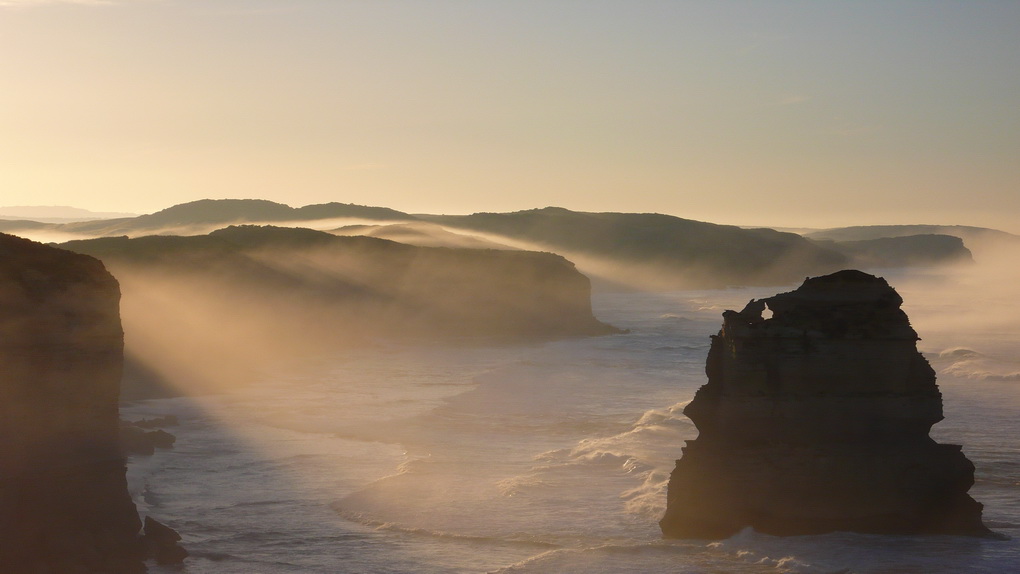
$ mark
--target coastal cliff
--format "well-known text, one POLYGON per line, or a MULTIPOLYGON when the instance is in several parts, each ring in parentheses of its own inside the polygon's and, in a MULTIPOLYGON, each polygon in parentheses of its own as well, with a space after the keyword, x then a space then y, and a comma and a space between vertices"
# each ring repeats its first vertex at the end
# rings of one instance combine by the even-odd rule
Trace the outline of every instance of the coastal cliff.
POLYGON ((144 572, 145 539, 139 535, 142 525, 127 488, 124 459, 119 448, 118 399, 123 362, 123 333, 119 316, 119 284, 96 259, 0 233, 0 437, 0 572, 97 573, 115 574, 144 572))
POLYGON ((849 270, 806 280, 798 290, 751 302, 741 312, 725 311, 722 331, 713 337, 706 368, 708 380, 684 411, 700 430, 699 438, 688 442, 668 484, 667 510, 660 524, 666 538, 724 538, 748 526, 776 536, 832 532, 989 534, 981 519, 982 505, 966 494, 974 480, 974 467, 957 445, 937 444, 928 435, 931 426, 943 418, 942 399, 931 367, 916 348, 917 335, 901 308, 902 299, 884 279, 849 270))
MULTIPOLYGON (((116 237, 68 242, 61 247, 101 259, 123 284, 126 303, 136 296, 131 279, 141 273, 155 278, 150 281, 166 284, 186 278, 194 285, 204 281, 253 297, 265 297, 254 311, 261 315, 308 316, 299 328, 328 321, 330 332, 378 336, 488 336, 549 338, 608 334, 618 330, 596 320, 591 311, 590 281, 562 256, 537 252, 417 247, 369 237, 341 237, 309 229, 262 226, 232 226, 204 236, 177 237, 151 236, 138 238, 116 237)), ((194 299, 209 289, 201 286, 194 299)))
POLYGON ((590 281, 567 260, 551 253, 418 247, 370 237, 342 237, 310 229, 263 226, 233 226, 200 236, 112 237, 64 243, 60 247, 99 258, 116 277, 123 289, 122 313, 127 337, 128 366, 124 382, 125 397, 142 398, 246 385, 258 371, 282 360, 388 342, 431 345, 436 344, 540 340, 616 333, 620 330, 597 320, 592 312, 590 281))

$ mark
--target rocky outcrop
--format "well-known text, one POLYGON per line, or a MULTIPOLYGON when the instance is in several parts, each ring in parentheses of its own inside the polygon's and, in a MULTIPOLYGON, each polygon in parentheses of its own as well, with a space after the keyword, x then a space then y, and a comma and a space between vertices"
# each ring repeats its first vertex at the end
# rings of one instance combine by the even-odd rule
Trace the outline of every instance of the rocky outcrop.
POLYGON ((178 544, 182 538, 176 531, 148 516, 145 519, 142 539, 148 556, 153 556, 157 563, 163 565, 180 563, 188 556, 188 552, 178 544))
POLYGON ((98 260, 0 233, 0 438, 0 572, 119 573, 144 572, 144 548, 139 535, 142 524, 127 489, 124 460, 118 445, 118 394, 123 361, 123 334, 119 318, 119 285, 98 260))
POLYGON ((120 441, 122 452, 126 455, 136 454, 141 455, 153 455, 156 448, 165 449, 172 448, 177 439, 174 435, 161 429, 147 430, 144 426, 126 421, 121 421, 120 428, 120 441))
POLYGON ((713 337, 706 368, 708 380, 684 411, 700 430, 699 438, 688 442, 669 482, 666 514, 660 523, 664 536, 678 538, 723 538, 749 526, 768 534, 789 535, 831 532, 989 534, 981 520, 982 506, 966 494, 973 482, 974 467, 957 445, 937 444, 928 435, 931 426, 943 418, 941 397, 932 368, 916 348, 917 335, 900 306, 903 300, 885 280, 855 270, 806 280, 798 290, 751 302, 741 312, 725 311, 721 333, 713 337))
MULTIPOLYGON (((417 247, 369 237, 341 237, 309 229, 262 226, 232 226, 204 236, 175 237, 155 236, 135 238, 113 237, 65 243, 62 247, 99 258, 128 286, 128 276, 145 273, 164 283, 187 276, 199 300, 210 282, 251 298, 264 297, 249 313, 271 318, 276 326, 293 320, 306 332, 315 323, 327 323, 330 333, 349 332, 376 337, 437 336, 467 337, 492 336, 551 338, 614 333, 619 331, 598 321, 591 312, 590 281, 564 258, 548 253, 517 251, 417 247), (310 308, 300 322, 294 319, 310 308)), ((125 286, 125 302, 137 295, 125 286)))
POLYGON ((119 429, 120 433, 119 438, 122 451, 124 455, 152 455, 157 448, 162 449, 171 449, 176 441, 176 437, 162 428, 175 426, 179 424, 178 418, 172 414, 159 417, 134 421, 121 420, 119 429))

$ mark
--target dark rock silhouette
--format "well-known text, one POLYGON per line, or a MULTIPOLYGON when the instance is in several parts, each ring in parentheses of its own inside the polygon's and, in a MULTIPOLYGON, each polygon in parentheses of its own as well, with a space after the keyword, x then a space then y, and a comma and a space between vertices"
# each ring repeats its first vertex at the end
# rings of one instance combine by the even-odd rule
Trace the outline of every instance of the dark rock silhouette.
POLYGON ((118 448, 118 397, 122 363, 123 335, 118 311, 119 285, 98 260, 10 236, 0 234, 0 437, 0 572, 144 572, 137 538, 141 524, 126 486, 124 460, 118 448))
POLYGON ((177 439, 174 435, 161 429, 153 430, 146 430, 146 427, 136 423, 121 421, 119 437, 122 451, 125 455, 150 455, 154 453, 156 448, 172 448, 177 439))
POLYGON ((741 312, 725 311, 722 332, 713 337, 706 368, 708 380, 684 411, 700 430, 699 438, 688 442, 668 484, 667 511, 660 523, 664 536, 676 538, 724 538, 750 526, 761 532, 778 535, 816 534, 839 530, 876 533, 933 533, 989 535, 981 520, 982 505, 966 494, 973 482, 974 467, 957 445, 937 444, 928 435, 931 426, 943 418, 941 397, 932 368, 916 349, 917 336, 900 306, 903 300, 885 280, 859 271, 848 270, 806 280, 797 290, 750 303, 741 312), (762 318, 766 307, 774 313, 770 319, 762 318))
POLYGON ((154 557, 158 564, 164 565, 171 564, 180 564, 190 554, 178 544, 182 538, 176 531, 152 518, 147 516, 144 521, 143 540, 148 555, 154 557))
POLYGON ((126 574, 144 571, 144 546, 138 534, 142 525, 127 489, 124 460, 119 447, 118 397, 123 358, 123 333, 118 309, 120 296, 118 283, 96 259, 0 233, 0 463, 0 572, 37 572, 126 574))

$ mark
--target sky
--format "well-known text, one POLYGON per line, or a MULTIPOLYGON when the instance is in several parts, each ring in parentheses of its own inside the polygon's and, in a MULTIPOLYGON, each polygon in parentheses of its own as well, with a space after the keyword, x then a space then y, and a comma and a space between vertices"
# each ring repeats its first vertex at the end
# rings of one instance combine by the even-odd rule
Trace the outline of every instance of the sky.
POLYGON ((985 226, 1020 232, 1020 1, 772 1, 512 0, 0 0, 0 206, 67 205, 101 211, 149 212, 200 198, 263 198, 296 206, 333 201, 385 206, 413 213, 510 211, 555 205, 581 211, 657 212, 718 223, 790 227, 929 223, 985 226))

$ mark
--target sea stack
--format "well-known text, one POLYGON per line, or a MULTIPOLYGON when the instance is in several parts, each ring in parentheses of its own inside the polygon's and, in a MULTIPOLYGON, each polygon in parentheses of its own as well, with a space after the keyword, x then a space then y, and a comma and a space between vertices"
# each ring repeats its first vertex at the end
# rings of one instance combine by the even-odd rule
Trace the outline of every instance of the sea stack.
POLYGON ((98 573, 115 574, 145 572, 143 548, 139 533, 142 525, 127 489, 124 459, 118 447, 118 395, 123 362, 123 335, 119 313, 119 286, 99 260, 0 233, 0 572, 98 573))
POLYGON ((988 535, 981 519, 982 505, 966 494, 973 483, 974 467, 957 445, 938 444, 928 436, 931 426, 943 418, 942 400, 932 368, 916 348, 917 335, 901 308, 902 299, 884 279, 852 269, 806 280, 798 290, 751 302, 740 312, 725 311, 722 330, 713 337, 706 368, 708 380, 684 411, 701 432, 696 440, 689 441, 669 480, 666 512, 659 524, 665 537, 718 539, 731 536, 747 526, 772 535, 796 535, 843 531, 874 533, 988 535))

